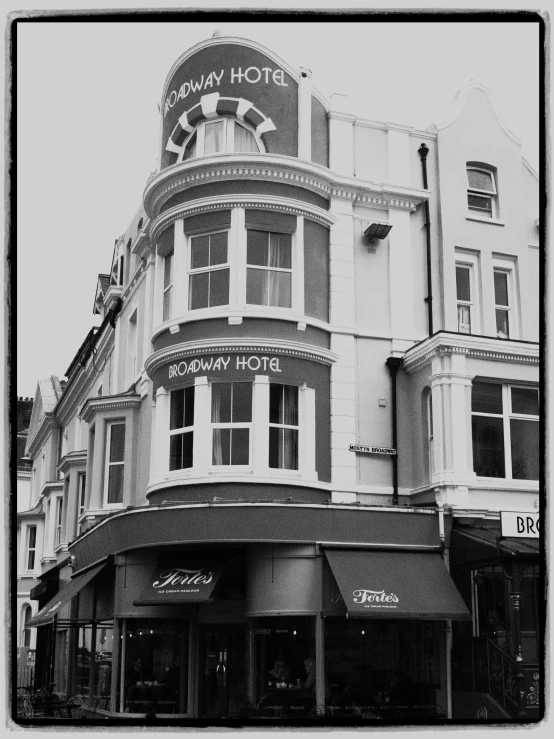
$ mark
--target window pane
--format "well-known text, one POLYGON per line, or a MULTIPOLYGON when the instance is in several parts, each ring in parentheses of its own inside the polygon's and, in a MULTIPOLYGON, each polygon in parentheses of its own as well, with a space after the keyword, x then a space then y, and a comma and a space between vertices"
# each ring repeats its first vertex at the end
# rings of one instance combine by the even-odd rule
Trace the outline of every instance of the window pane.
POLYGON ((492 217, 492 198, 485 196, 480 196, 469 193, 468 196, 468 206, 470 210, 479 211, 483 215, 488 217, 492 217))
POLYGON ((492 173, 478 170, 468 169, 468 180, 470 189, 474 189, 483 190, 487 192, 494 192, 495 190, 493 180, 492 173))
POLYGON ((533 389, 512 387, 511 392, 512 413, 532 415, 539 415, 538 396, 538 390, 533 389))
POLYGON ((509 326, 508 311, 500 309, 496 309, 496 320, 497 338, 509 338, 509 326))
POLYGON ((494 279, 495 301, 496 305, 505 306, 509 306, 508 298, 507 273, 494 270, 494 279))
POLYGON ((234 126, 234 153, 245 152, 258 152, 259 150, 255 137, 251 132, 239 123, 235 121, 234 126))
POLYGON ((211 419, 212 423, 227 423, 231 422, 231 393, 232 383, 214 383, 212 386, 212 415, 211 419))
POLYGON ((268 304, 272 306, 281 307, 291 307, 291 273, 287 272, 277 272, 269 271, 269 289, 268 304))
POLYGON ((228 236, 227 232, 220 232, 222 233, 210 234, 210 258, 209 265, 215 265, 227 263, 227 246, 228 236))
POLYGON ((470 285, 470 270, 466 267, 456 266, 456 273, 457 299, 469 302, 471 300, 470 285))
POLYGON ((209 273, 210 277, 209 282, 210 283, 209 290, 209 307, 212 307, 222 305, 227 305, 229 301, 229 269, 210 271, 209 273))
POLYGON ((268 305, 269 276, 267 270, 257 269, 247 269, 247 296, 246 303, 254 305, 268 305))
POLYGON ((125 428, 125 424, 113 424, 110 429, 110 449, 109 462, 116 462, 123 461, 124 457, 125 428))
POLYGON ((196 269, 208 266, 209 264, 209 236, 200 236, 191 239, 191 269, 196 269))
POLYGON ((193 466, 193 431, 187 433, 174 435, 170 437, 170 470, 189 468, 193 466))
POLYGON ((242 423, 251 422, 252 418, 252 383, 233 383, 232 416, 232 423, 242 423))
POLYGON ((204 272, 190 276, 189 289, 190 294, 189 301, 190 310, 193 310, 208 307, 209 276, 209 272, 204 272))
POLYGON ((472 411, 476 412, 502 414, 502 387, 500 384, 473 382, 472 391, 472 411))
POLYGON ((292 469, 298 469, 298 431, 293 429, 289 429, 270 427, 269 450, 269 468, 292 469))
POLYGON ((34 549, 36 545, 36 530, 37 532, 36 526, 31 526, 33 527, 29 527, 28 532, 29 543, 28 544, 29 548, 34 549))
POLYGON ((245 465, 249 464, 249 429, 233 428, 231 431, 232 449, 231 456, 231 465, 245 465))
POLYGON ((172 282, 173 255, 173 251, 165 256, 164 265, 164 288, 168 287, 172 282))
POLYGON ((512 476, 515 479, 534 480, 539 480, 539 422, 528 420, 511 419, 510 424, 512 463, 512 476))
POLYGON ((107 502, 110 503, 120 503, 123 499, 123 482, 124 464, 117 464, 109 467, 108 491, 107 502))
POLYGON ((163 321, 169 320, 171 316, 172 296, 172 286, 164 292, 163 299, 163 321))
POLYGON ((270 406, 269 419, 270 423, 282 423, 282 406, 283 386, 278 384, 270 384, 270 406))
POLYGON ((504 441, 503 430, 503 419, 477 416, 472 416, 472 423, 473 453, 474 470, 478 476, 489 477, 505 477, 504 441))
POLYGON ((205 124, 205 131, 204 154, 206 155, 223 151, 223 134, 224 120, 205 124))
POLYGON ((252 265, 267 266, 268 264, 269 233, 260 231, 248 230, 247 233, 247 263, 252 265))
POLYGON ((231 430, 227 428, 228 429, 213 429, 213 441, 212 464, 215 465, 230 465, 230 442, 231 430))
POLYGON ((289 269, 291 268, 291 242, 292 238, 290 234, 276 234, 272 233, 270 236, 270 256, 269 265, 276 268, 289 269))
POLYGON ((195 386, 190 386, 184 389, 185 415, 184 426, 187 427, 194 425, 194 408, 195 386))
POLYGON ((293 425, 298 425, 298 388, 294 386, 288 386, 272 383, 270 386, 270 423, 293 425))
POLYGON ((35 550, 32 550, 28 552, 27 570, 33 570, 35 566, 35 550))
POLYGON ((184 389, 182 389, 171 392, 170 409, 170 428, 171 430, 184 427, 184 389))

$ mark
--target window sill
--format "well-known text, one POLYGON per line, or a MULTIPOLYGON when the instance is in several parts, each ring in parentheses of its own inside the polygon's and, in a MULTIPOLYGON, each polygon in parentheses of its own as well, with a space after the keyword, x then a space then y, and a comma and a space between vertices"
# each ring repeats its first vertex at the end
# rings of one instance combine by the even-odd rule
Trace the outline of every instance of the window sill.
POLYGON ((498 226, 505 226, 505 222, 498 219, 490 218, 483 217, 472 214, 466 215, 466 220, 475 221, 475 222, 484 223, 490 224, 498 226))

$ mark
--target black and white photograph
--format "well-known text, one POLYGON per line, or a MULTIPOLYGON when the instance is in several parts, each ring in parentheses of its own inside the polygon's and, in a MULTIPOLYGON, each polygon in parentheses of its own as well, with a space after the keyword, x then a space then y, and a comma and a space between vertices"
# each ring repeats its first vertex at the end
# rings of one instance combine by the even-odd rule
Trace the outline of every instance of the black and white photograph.
POLYGON ((545 300, 544 80, 546 20, 541 12, 472 13, 321 13, 122 11, 13 12, 7 21, 7 199, 9 456, 10 476, 6 533, 6 715, 11 730, 182 730, 363 729, 538 728, 545 716, 546 557, 543 526, 545 444, 543 427, 545 300))

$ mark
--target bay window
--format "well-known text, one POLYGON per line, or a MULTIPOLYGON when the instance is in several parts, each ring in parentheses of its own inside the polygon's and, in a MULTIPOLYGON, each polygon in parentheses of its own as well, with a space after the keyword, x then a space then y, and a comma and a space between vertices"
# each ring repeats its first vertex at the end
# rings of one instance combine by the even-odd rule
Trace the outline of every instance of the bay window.
POLYGON ((123 503, 124 464, 125 438, 125 423, 112 422, 108 424, 106 442, 105 496, 107 505, 119 504, 123 503))
POLYGON ((474 382, 472 390, 472 428, 474 469, 478 476, 522 480, 539 480, 539 438, 538 389, 529 387, 503 385, 496 383, 474 382))
POLYGON ((291 253, 292 249, 292 238, 290 234, 276 233, 248 229, 247 234, 247 287, 246 302, 250 304, 291 308, 292 271, 291 253))
POLYGON ((289 469, 298 470, 298 387, 271 383, 270 388, 269 433, 269 468, 289 469))
POLYGON ((250 430, 252 422, 252 382, 234 382, 230 383, 212 383, 212 408, 211 412, 212 432, 212 465, 248 465, 250 461, 250 430))
POLYGON ((57 498, 56 501, 55 524, 55 530, 54 547, 60 546, 62 542, 62 535, 63 513, 63 498, 57 498))
POLYGON ((190 310, 217 306, 228 305, 229 301, 229 275, 230 271, 228 259, 228 233, 224 231, 215 233, 196 236, 190 238, 190 248, 189 305, 190 310))
POLYGON ((194 385, 171 392, 170 406, 170 458, 169 467, 170 471, 193 467, 194 410, 194 402, 195 390, 194 385))

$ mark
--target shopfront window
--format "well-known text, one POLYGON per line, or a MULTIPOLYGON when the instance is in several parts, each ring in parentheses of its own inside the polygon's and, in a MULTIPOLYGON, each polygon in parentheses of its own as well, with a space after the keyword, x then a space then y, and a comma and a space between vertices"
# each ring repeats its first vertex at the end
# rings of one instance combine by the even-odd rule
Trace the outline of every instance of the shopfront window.
POLYGON ((255 699, 258 717, 301 718, 309 718, 315 707, 315 618, 308 616, 292 616, 288 617, 257 618, 253 620, 252 632, 255 658, 255 699))
POLYGON ((505 577, 503 569, 499 566, 491 566, 475 570, 473 576, 475 591, 475 597, 479 635, 487 637, 492 640, 501 648, 508 653, 512 650, 509 636, 509 625, 505 586, 505 577))
MULTIPOLYGON (((78 626, 77 646, 76 697, 80 702, 93 708, 107 711, 111 710, 111 696, 112 662, 114 636, 112 623, 96 624, 91 623, 78 626)), ((64 662, 64 666, 68 663, 64 662)))
POLYGON ((539 642, 539 607, 538 586, 539 568, 535 565, 529 565, 520 568, 520 617, 523 661, 527 663, 537 663, 540 658, 542 648, 539 642))
POLYGON ((441 680, 439 654, 440 623, 431 621, 386 621, 327 617, 325 621, 325 668, 329 697, 325 699, 328 710, 346 715, 352 714, 368 718, 390 718, 396 720, 415 718, 438 718, 445 715, 444 696, 441 680))
POLYGON ((188 622, 172 619, 127 619, 121 635, 125 645, 123 671, 124 694, 119 693, 118 705, 121 712, 144 714, 152 711, 158 714, 186 713, 188 700, 187 670, 188 666, 188 622))

